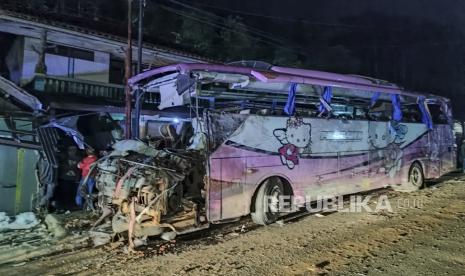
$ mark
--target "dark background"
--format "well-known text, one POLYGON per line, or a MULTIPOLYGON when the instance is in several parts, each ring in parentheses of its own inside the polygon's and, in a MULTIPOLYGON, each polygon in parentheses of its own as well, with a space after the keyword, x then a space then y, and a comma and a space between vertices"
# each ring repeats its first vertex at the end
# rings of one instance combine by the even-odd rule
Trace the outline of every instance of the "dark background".
MULTIPOLYGON (((465 27, 465 1, 411 0, 360 0, 354 1, 342 0, 320 1, 298 0, 213 0, 146 0, 144 27, 145 41, 201 55, 222 62, 227 62, 245 59, 261 60, 280 65, 322 70, 341 73, 366 75, 391 81, 410 90, 442 95, 451 98, 456 117, 465 120, 465 109, 462 104, 465 93, 465 27)), ((126 35, 126 0, 78 0, 74 1, 60 0, 2 0, 1 7, 38 16, 46 20, 56 20, 122 36, 126 35)), ((137 25, 137 0, 133 0, 135 28, 137 25)))

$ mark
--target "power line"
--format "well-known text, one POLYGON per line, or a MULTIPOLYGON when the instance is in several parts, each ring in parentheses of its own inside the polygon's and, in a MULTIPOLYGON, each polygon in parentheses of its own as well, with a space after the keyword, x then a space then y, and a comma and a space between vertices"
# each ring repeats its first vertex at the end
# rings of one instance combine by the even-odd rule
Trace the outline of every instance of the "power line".
POLYGON ((159 6, 167 11, 178 15, 204 24, 224 30, 230 31, 238 34, 245 35, 253 39, 254 40, 261 41, 268 44, 275 46, 280 46, 281 48, 281 45, 271 41, 263 39, 264 38, 255 37, 241 31, 238 31, 230 28, 226 26, 209 21, 194 15, 189 14, 178 10, 164 5, 159 5, 159 6))
POLYGON ((210 17, 219 20, 217 21, 213 21, 208 18, 198 16, 191 14, 163 5, 158 4, 162 8, 168 11, 176 14, 180 16, 188 18, 223 30, 227 30, 239 34, 247 36, 254 40, 263 42, 270 45, 281 48, 285 48, 289 49, 294 52, 300 54, 307 56, 308 55, 288 46, 289 42, 284 42, 259 30, 252 30, 247 26, 243 24, 238 24, 237 26, 241 30, 236 30, 231 28, 224 23, 224 18, 216 15, 196 8, 173 0, 168 1, 177 4, 179 4, 192 10, 198 13, 206 14, 210 17), (258 36, 252 36, 247 32, 253 33, 258 36))
POLYGON ((314 25, 326 27, 352 28, 361 29, 373 29, 376 27, 358 25, 340 24, 334 23, 316 22, 307 20, 303 20, 290 18, 276 16, 266 15, 255 13, 240 10, 236 10, 205 4, 196 3, 196 5, 218 10, 230 12, 249 16, 258 17, 277 20, 281 21, 298 22, 304 23, 310 25, 314 25))
MULTIPOLYGON (((288 49, 295 53, 300 54, 306 57, 311 57, 307 52, 302 52, 302 47, 299 45, 297 45, 293 42, 286 39, 281 38, 277 37, 272 34, 259 29, 248 26, 241 22, 241 24, 237 24, 236 27, 244 31, 246 33, 241 33, 256 40, 256 37, 250 35, 247 33, 251 33, 261 37, 262 39, 261 41, 279 48, 288 49), (291 44, 295 44, 290 47, 291 44)), ((179 5, 192 11, 208 16, 208 18, 200 18, 204 20, 214 19, 216 23, 221 25, 231 30, 231 28, 224 23, 224 17, 218 16, 218 15, 195 7, 175 0, 166 0, 173 4, 179 5)))
MULTIPOLYGON (((258 29, 250 26, 246 26, 243 22, 242 25, 236 25, 241 29, 243 29, 247 31, 252 32, 267 39, 269 39, 279 43, 291 43, 280 38, 278 38, 272 34, 262 31, 264 30, 258 29)), ((221 22, 220 24, 223 24, 224 18, 213 13, 209 12, 203 10, 187 4, 174 0, 167 0, 171 3, 182 6, 183 7, 191 10, 198 13, 203 14, 209 17, 210 18, 214 18, 221 22)))
MULTIPOLYGON (((267 33, 260 30, 256 31, 245 25, 236 25, 246 32, 242 32, 231 28, 224 23, 224 18, 213 13, 208 12, 174 0, 167 0, 170 2, 181 6, 197 13, 205 14, 209 18, 193 15, 170 7, 164 6, 169 11, 184 17, 224 30, 228 30, 238 34, 245 35, 256 41, 260 41, 267 44, 280 48, 288 49, 295 53, 310 57, 309 53, 300 52, 301 47, 289 47, 289 43, 283 41, 272 36, 268 36, 267 33), (260 37, 253 36, 247 33, 248 32, 255 34, 260 37), (211 19, 217 19, 212 21, 211 19)), ((423 45, 426 46, 455 45, 464 45, 463 41, 432 41, 428 42, 424 42, 395 44, 369 45, 359 45, 355 47, 361 49, 377 49, 418 47, 423 45)), ((325 49, 332 46, 324 45, 314 45, 309 48, 316 49, 318 48, 325 49)), ((341 44, 341 46, 353 49, 354 45, 341 44)))

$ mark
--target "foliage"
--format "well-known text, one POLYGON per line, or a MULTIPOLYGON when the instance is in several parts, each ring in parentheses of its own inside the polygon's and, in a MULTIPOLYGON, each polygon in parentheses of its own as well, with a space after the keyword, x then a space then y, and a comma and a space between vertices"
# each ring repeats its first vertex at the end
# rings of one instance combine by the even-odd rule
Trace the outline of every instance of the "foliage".
POLYGON ((215 29, 211 26, 198 21, 194 20, 190 18, 183 18, 181 26, 178 32, 179 36, 177 43, 181 44, 188 45, 197 52, 206 53, 210 52, 212 50, 214 41, 216 40, 218 35, 215 29))
POLYGON ((303 64, 295 50, 292 49, 288 47, 280 47, 275 50, 272 62, 273 64, 283 66, 298 67, 302 67, 303 64))
POLYGON ((254 57, 254 42, 252 37, 248 33, 247 28, 240 17, 228 16, 224 22, 225 27, 220 32, 220 36, 219 47, 216 48, 219 52, 219 57, 223 60, 227 61, 240 60, 250 59, 254 57))

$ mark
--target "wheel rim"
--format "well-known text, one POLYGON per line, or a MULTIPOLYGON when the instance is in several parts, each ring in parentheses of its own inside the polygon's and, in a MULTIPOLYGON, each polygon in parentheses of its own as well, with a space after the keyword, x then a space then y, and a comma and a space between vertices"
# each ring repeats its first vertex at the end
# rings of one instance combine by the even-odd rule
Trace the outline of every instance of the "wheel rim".
POLYGON ((410 182, 415 186, 421 186, 423 181, 423 177, 420 169, 416 166, 412 168, 411 173, 410 182))
POLYGON ((279 201, 281 193, 281 189, 277 186, 275 186, 270 190, 269 194, 268 209, 268 211, 274 214, 279 213, 279 201))

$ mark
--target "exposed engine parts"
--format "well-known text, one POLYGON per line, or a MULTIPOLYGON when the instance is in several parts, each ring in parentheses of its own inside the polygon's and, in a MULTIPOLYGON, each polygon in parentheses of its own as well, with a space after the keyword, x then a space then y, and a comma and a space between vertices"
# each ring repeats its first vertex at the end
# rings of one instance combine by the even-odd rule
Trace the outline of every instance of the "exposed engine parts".
POLYGON ((97 164, 97 172, 95 176, 98 192, 98 204, 103 214, 99 222, 106 216, 112 215, 112 227, 115 234, 128 231, 130 236, 138 237, 159 235, 166 231, 180 232, 185 227, 199 224, 199 213, 205 203, 202 197, 204 166, 203 157, 199 151, 178 150, 174 151, 164 150, 157 150, 139 141, 125 140, 117 143, 113 146, 115 150, 97 164))

